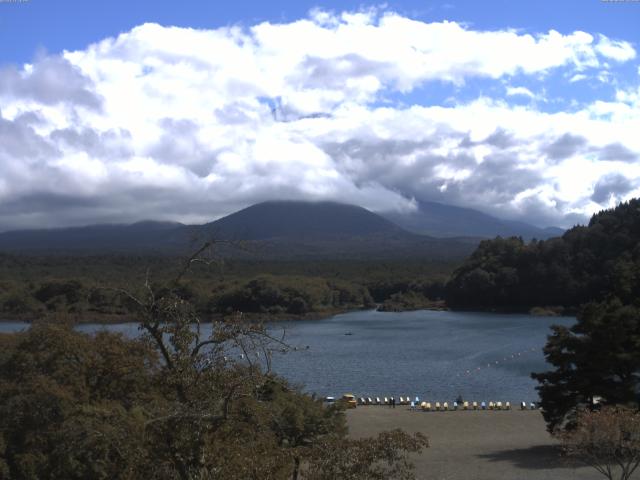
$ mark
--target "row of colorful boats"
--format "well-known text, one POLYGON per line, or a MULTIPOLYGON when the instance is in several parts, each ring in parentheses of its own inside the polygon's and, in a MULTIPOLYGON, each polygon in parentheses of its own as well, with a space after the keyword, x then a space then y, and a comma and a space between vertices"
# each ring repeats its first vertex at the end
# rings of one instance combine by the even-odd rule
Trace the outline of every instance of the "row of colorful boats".
MULTIPOLYGON (((342 399, 346 402, 348 407, 364 406, 371 405, 385 405, 389 406, 402 405, 408 405, 411 409, 427 411, 471 410, 511 410, 512 408, 510 401, 495 401, 484 402, 456 400, 451 403, 435 401, 437 402, 422 401, 416 396, 413 400, 409 397, 400 396, 397 400, 393 397, 361 397, 357 398, 352 394, 345 394, 342 399)), ((520 410, 525 410, 529 409, 534 410, 538 408, 537 404, 533 402, 528 403, 523 401, 519 406, 520 410)), ((327 397, 327 401, 331 403, 336 400, 332 397, 327 397)))

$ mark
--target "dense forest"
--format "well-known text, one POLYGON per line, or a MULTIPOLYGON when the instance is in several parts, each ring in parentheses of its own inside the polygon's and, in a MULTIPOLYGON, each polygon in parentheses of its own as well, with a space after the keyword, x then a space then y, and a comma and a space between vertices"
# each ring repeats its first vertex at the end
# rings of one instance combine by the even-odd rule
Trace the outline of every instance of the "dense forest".
MULTIPOLYGON (((384 304, 385 309, 407 309, 428 307, 433 300, 443 299, 446 280, 455 267, 454 263, 425 260, 347 261, 242 261, 225 259, 205 265, 195 265, 188 279, 182 283, 179 292, 182 298, 194 304, 201 316, 206 319, 241 311, 251 316, 275 319, 284 316, 288 318, 303 318, 327 315, 341 311, 363 308, 374 308, 376 304, 384 304)), ((105 322, 131 320, 131 304, 121 291, 148 281, 155 284, 164 282, 184 259, 167 256, 111 255, 44 256, 0 255, 0 319, 41 319, 46 317, 81 322, 96 321, 105 322)))
POLYGON ((609 296, 615 296, 624 303, 631 303, 639 297, 640 285, 640 200, 635 199, 594 215, 587 226, 577 226, 569 230, 561 237, 540 241, 534 240, 527 244, 520 238, 498 238, 481 242, 476 251, 454 273, 447 285, 446 302, 450 307, 464 309, 529 310, 534 307, 555 307, 556 311, 572 311, 586 302, 604 299, 609 296))

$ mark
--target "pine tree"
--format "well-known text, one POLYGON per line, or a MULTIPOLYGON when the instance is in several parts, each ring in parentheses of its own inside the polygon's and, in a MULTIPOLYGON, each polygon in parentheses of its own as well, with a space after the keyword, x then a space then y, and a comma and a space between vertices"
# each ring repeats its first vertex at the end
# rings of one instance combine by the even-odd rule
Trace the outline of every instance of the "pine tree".
POLYGON ((544 350, 547 361, 556 368, 552 371, 531 374, 540 384, 537 388, 541 397, 544 416, 550 431, 565 428, 570 428, 574 425, 576 412, 581 408, 593 408, 595 399, 600 398, 602 403, 613 405, 638 405, 640 390, 640 308, 630 305, 623 305, 617 298, 600 303, 591 303, 583 307, 574 326, 570 328, 555 326, 544 350))

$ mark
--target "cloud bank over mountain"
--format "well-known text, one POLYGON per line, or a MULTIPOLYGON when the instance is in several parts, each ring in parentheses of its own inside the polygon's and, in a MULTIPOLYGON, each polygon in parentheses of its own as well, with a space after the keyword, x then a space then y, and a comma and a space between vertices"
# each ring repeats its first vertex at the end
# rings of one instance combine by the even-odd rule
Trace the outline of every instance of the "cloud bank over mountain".
POLYGON ((296 22, 201 30, 146 24, 78 51, 37 58, 31 65, 0 67, 0 229, 133 221, 145 218, 202 223, 257 202, 272 199, 332 200, 357 204, 376 211, 413 210, 418 201, 433 201, 475 208, 500 217, 524 219, 537 225, 571 225, 593 212, 640 193, 640 74, 636 49, 632 43, 591 32, 525 32, 513 30, 481 31, 457 22, 429 23, 375 9, 359 12, 332 13, 317 10, 296 22), (591 85, 594 95, 571 97, 563 88, 576 84, 591 85))

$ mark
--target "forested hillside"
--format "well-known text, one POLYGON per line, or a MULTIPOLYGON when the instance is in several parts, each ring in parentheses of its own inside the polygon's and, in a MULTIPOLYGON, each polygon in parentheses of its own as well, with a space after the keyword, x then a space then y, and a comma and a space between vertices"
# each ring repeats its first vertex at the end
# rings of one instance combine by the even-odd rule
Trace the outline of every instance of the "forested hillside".
MULTIPOLYGON (((283 316, 290 318, 326 316, 340 311, 373 307, 375 303, 382 303, 394 296, 413 292, 421 301, 404 308, 420 308, 430 299, 441 299, 444 294, 444 284, 457 263, 424 259, 409 260, 331 261, 221 261, 210 265, 198 264, 193 269, 188 280, 181 285, 179 295, 193 304, 203 318, 207 319, 239 310, 251 315, 275 319, 283 316)), ((0 255, 0 319, 41 319, 47 317, 63 318, 75 322, 105 322, 130 320, 132 307, 120 290, 143 284, 148 280, 153 284, 165 282, 185 259, 180 257, 120 255, 81 256, 38 256, 0 255)))
POLYGON ((611 295, 618 297, 623 303, 631 303, 638 298, 640 291, 640 199, 635 199, 594 215, 587 226, 576 226, 565 233, 562 237, 526 243, 520 238, 499 238, 483 241, 465 263, 455 271, 447 286, 446 295, 447 304, 454 308, 467 308, 525 310, 538 306, 557 306, 573 309, 586 302, 603 299, 611 295))

